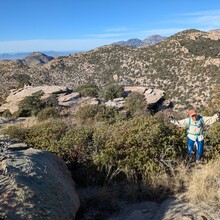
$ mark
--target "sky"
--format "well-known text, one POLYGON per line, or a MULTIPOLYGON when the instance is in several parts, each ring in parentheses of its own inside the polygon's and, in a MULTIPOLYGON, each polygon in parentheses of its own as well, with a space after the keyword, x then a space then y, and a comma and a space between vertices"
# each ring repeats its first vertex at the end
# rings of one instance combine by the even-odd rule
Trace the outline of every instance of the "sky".
POLYGON ((206 31, 216 29, 220 29, 220 0, 134 0, 36 0, 0 0, 0 53, 32 52, 35 51, 86 51, 121 40, 127 40, 133 38, 144 39, 151 35, 158 34, 165 36, 170 36, 178 32, 188 29, 196 29, 206 31))

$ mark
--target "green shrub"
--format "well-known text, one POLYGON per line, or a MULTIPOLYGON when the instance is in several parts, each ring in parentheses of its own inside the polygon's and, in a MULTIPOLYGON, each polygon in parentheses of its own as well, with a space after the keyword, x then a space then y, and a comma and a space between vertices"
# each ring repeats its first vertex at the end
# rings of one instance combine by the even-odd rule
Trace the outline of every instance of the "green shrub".
POLYGON ((94 120, 97 113, 98 113, 99 109, 98 110, 99 106, 95 105, 85 105, 87 106, 83 106, 78 109, 76 113, 76 118, 80 120, 82 122, 94 120))
POLYGON ((82 123, 87 122, 103 122, 114 123, 117 121, 123 120, 127 119, 127 116, 125 112, 119 112, 119 110, 117 108, 113 107, 107 107, 103 105, 89 105, 81 107, 80 107, 76 113, 76 118, 80 120, 82 123))
POLYGON ((46 120, 50 118, 55 118, 59 117, 59 113, 58 109, 57 109, 54 107, 48 107, 46 108, 45 108, 38 113, 37 116, 40 121, 46 120))
POLYGON ((11 112, 7 109, 2 113, 2 117, 7 118, 11 118, 12 116, 11 112))
POLYGON ((67 125, 63 122, 60 120, 48 121, 32 126, 28 131, 28 133, 25 140, 28 144, 38 149, 41 149, 56 153, 58 153, 62 150, 62 146, 60 146, 60 141, 64 135, 67 129, 67 125))
POLYGON ((31 116, 31 110, 25 109, 19 109, 19 110, 13 113, 12 116, 14 118, 23 117, 27 117, 31 116))
POLYGON ((89 160, 91 160, 91 156, 93 152, 93 148, 92 150, 93 145, 92 140, 92 136, 93 132, 92 129, 81 127, 73 127, 69 129, 68 129, 60 141, 60 150, 59 155, 64 158, 68 159, 71 163, 85 163, 89 160))
POLYGON ((127 119, 127 116, 125 112, 121 112, 115 107, 109 107, 103 106, 99 106, 98 112, 97 113, 95 117, 96 121, 101 122, 103 122, 114 123, 118 121, 125 120, 127 119))
POLYGON ((97 85, 90 83, 88 84, 81 85, 74 90, 75 92, 79 92, 82 97, 90 96, 91 97, 97 97, 99 92, 99 87, 98 89, 97 85))
POLYGON ((125 109, 133 116, 135 115, 146 114, 147 110, 147 103, 144 95, 136 92, 132 92, 134 93, 129 94, 129 96, 125 98, 125 109))
POLYGON ((220 130, 220 122, 218 122, 209 127, 205 135, 205 149, 204 156, 208 159, 214 158, 218 156, 219 156, 220 150, 220 136, 219 138, 220 130))
POLYGON ((122 86, 115 84, 111 85, 110 85, 104 88, 104 90, 103 90, 101 95, 106 101, 111 100, 115 98, 118 98, 123 96, 123 93, 124 91, 122 86))
POLYGON ((11 125, 13 126, 10 126, 7 128, 3 130, 3 134, 5 135, 9 135, 10 139, 14 139, 18 141, 23 142, 26 140, 27 132, 28 134, 28 129, 24 128, 20 126, 15 125, 11 125))
POLYGON ((29 96, 22 100, 19 104, 19 111, 21 112, 23 111, 23 115, 18 115, 21 116, 32 116, 32 115, 36 116, 39 111, 44 108, 44 104, 42 100, 40 98, 43 94, 43 92, 41 91, 38 92, 31 95, 33 96, 29 96), (24 115, 25 112, 26 115, 24 115))
POLYGON ((172 129, 166 121, 157 116, 143 117, 137 117, 129 121, 124 121, 108 126, 104 125, 96 129, 94 133, 94 143, 95 153, 93 157, 95 164, 106 171, 108 174, 108 178, 110 179, 121 174, 125 175, 128 180, 135 182, 139 180, 147 180, 154 174, 158 172, 162 169, 170 168, 168 165, 175 161, 175 158, 184 159, 184 149, 186 149, 185 142, 183 139, 184 135, 177 134, 175 129, 172 129))
POLYGON ((3 103, 7 103, 6 102, 4 98, 0 97, 0 105, 5 104, 3 103))
POLYGON ((15 74, 14 77, 18 83, 17 88, 20 89, 18 88, 23 88, 25 84, 26 85, 29 85, 30 83, 30 76, 26 74, 15 74))
POLYGON ((47 98, 43 100, 42 101, 43 106, 46 107, 57 107, 58 105, 58 99, 56 94, 53 94, 51 95, 47 98))

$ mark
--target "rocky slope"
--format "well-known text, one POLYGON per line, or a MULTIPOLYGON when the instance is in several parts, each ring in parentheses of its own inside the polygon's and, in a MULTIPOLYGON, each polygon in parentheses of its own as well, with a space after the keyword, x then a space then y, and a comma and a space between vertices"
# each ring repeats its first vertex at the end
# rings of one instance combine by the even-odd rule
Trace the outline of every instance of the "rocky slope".
POLYGON ((206 105, 209 100, 214 89, 220 85, 220 31, 207 32, 203 32, 196 30, 188 30, 176 34, 155 45, 144 48, 137 48, 117 46, 104 46, 87 52, 83 52, 56 58, 40 66, 29 67, 16 61, 0 61, 0 68, 1 81, 0 92, 1 96, 10 89, 17 86, 22 79, 27 78, 34 85, 59 85, 73 88, 80 84, 90 82, 94 82, 101 86, 110 83, 118 83, 126 85, 140 85, 152 88, 161 89, 165 91, 168 98, 171 98, 174 103, 178 108, 185 107, 192 103, 196 106, 206 105))

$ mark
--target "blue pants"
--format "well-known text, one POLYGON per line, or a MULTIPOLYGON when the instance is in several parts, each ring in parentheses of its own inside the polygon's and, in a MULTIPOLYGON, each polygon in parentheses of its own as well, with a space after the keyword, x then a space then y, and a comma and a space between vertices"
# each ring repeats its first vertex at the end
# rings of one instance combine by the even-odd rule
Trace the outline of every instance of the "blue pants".
POLYGON ((197 148, 198 146, 196 153, 196 160, 200 160, 202 156, 204 147, 204 140, 200 141, 196 140, 197 141, 190 140, 192 139, 187 138, 188 154, 188 158, 189 160, 192 155, 193 151, 195 147, 195 141, 197 144, 197 148))

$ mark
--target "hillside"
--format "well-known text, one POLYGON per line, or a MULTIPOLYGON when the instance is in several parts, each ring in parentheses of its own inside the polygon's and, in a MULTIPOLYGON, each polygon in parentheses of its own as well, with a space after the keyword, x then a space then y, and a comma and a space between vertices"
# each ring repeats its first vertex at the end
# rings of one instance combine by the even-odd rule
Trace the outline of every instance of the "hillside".
POLYGON ((31 67, 44 64, 50 61, 51 60, 55 59, 54 58, 50 56, 48 56, 40 52, 33 52, 22 60, 20 61, 25 65, 29 67, 31 67))
POLYGON ((0 92, 2 96, 10 89, 17 86, 21 81, 26 79, 34 85, 42 85, 42 84, 67 86, 73 88, 80 84, 88 82, 94 82, 101 86, 110 83, 118 83, 126 85, 130 85, 135 84, 165 90, 169 98, 180 108, 192 103, 198 106, 205 105, 210 98, 213 89, 220 85, 220 31, 208 32, 203 32, 196 30, 187 30, 172 36, 155 45, 144 48, 137 48, 118 46, 105 46, 89 51, 56 58, 43 65, 39 66, 29 67, 17 61, 0 61, 0 67, 1 81, 0 92))

